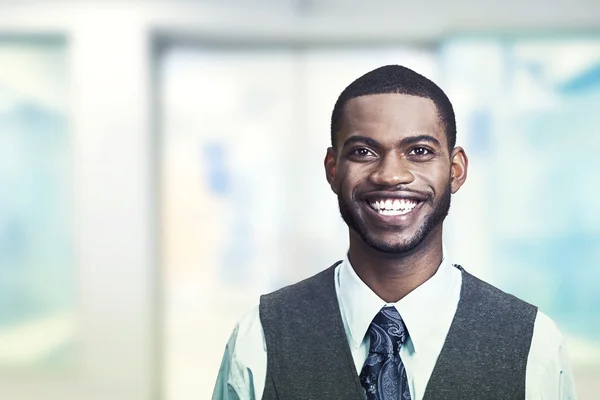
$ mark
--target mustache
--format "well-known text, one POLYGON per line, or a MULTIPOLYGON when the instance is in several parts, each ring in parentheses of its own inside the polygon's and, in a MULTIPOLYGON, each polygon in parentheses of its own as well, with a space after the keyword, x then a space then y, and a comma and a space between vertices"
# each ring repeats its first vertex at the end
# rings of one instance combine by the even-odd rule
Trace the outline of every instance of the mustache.
POLYGON ((434 193, 430 191, 425 191, 410 187, 407 185, 400 185, 392 186, 376 185, 378 186, 373 186, 361 188, 357 188, 353 191, 352 195, 354 199, 358 199, 363 200, 364 198, 374 194, 400 192, 404 194, 412 194, 416 197, 425 199, 430 200, 434 197, 434 193))

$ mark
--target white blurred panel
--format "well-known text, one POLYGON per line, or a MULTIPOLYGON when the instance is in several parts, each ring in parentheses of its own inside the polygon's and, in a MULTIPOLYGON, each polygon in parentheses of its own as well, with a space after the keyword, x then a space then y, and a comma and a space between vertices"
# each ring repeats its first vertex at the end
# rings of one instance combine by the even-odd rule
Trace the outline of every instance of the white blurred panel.
POLYGON ((287 186, 294 186, 287 178, 288 138, 294 134, 295 84, 294 55, 288 51, 231 52, 174 49, 165 54, 162 69, 163 116, 164 128, 162 143, 162 214, 163 260, 166 282, 166 391, 168 399, 208 398, 215 378, 224 344, 235 322, 278 278, 276 271, 284 269, 282 254, 286 247, 285 216, 289 210, 287 186))
POLYGON ((163 265, 165 276, 165 370, 167 399, 208 398, 212 390, 226 341, 238 319, 258 303, 259 295, 313 274, 341 258, 347 249, 347 229, 339 216, 336 199, 324 177, 323 158, 330 143, 329 120, 335 100, 346 85, 367 71, 389 63, 405 64, 430 76, 435 75, 431 53, 404 48, 292 50, 216 50, 174 47, 165 53, 161 63, 162 120, 161 191, 163 265))

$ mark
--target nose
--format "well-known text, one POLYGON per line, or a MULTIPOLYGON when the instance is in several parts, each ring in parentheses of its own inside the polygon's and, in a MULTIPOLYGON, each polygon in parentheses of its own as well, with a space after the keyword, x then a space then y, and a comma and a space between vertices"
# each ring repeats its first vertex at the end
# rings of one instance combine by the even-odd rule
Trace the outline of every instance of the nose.
POLYGON ((391 187, 410 183, 414 180, 414 176, 410 170, 409 162, 399 155, 393 154, 389 154, 382 158, 371 175, 370 178, 373 183, 378 185, 391 187))

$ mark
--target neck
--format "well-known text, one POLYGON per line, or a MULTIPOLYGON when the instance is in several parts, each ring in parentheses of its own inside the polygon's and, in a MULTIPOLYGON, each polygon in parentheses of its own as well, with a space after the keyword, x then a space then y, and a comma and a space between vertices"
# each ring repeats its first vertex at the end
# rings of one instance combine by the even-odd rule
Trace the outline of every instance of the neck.
POLYGON ((442 230, 441 225, 429 234, 418 247, 408 252, 400 254, 392 254, 379 251, 369 246, 355 233, 351 231, 350 238, 349 258, 353 268, 362 281, 382 299, 388 303, 394 303, 401 299, 433 276, 442 262, 442 230))

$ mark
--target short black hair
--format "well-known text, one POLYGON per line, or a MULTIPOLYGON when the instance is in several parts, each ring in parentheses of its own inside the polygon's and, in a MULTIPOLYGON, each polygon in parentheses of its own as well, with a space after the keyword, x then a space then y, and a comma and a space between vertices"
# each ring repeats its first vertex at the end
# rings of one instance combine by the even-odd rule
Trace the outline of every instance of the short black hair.
POLYGON ((331 118, 331 144, 335 149, 337 142, 337 134, 340 129, 344 114, 345 105, 351 99, 367 95, 397 93, 422 97, 432 100, 436 106, 440 121, 445 130, 449 149, 453 149, 456 142, 456 124, 454 111, 451 102, 441 88, 429 79, 408 68, 398 65, 386 65, 371 71, 358 78, 345 88, 336 101, 331 118))

